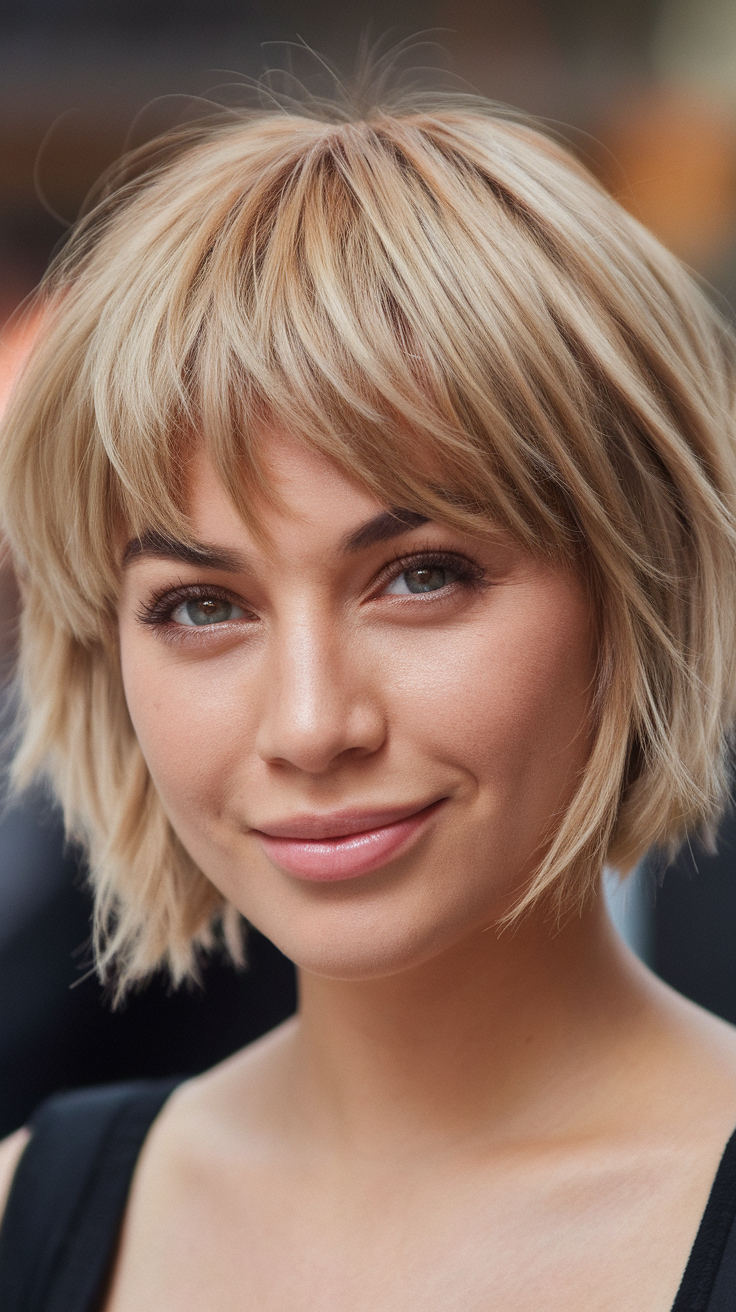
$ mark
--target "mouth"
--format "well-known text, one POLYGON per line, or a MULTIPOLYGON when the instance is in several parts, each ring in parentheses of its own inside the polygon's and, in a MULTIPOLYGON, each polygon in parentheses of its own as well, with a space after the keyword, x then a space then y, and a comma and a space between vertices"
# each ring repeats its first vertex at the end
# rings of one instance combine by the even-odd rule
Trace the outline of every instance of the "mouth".
POLYGON ((404 851, 418 837, 447 799, 442 798, 424 806, 387 809, 369 812, 346 811, 324 815, 305 815, 251 830, 266 854, 280 869, 303 880, 325 882, 352 879, 377 869, 404 851))

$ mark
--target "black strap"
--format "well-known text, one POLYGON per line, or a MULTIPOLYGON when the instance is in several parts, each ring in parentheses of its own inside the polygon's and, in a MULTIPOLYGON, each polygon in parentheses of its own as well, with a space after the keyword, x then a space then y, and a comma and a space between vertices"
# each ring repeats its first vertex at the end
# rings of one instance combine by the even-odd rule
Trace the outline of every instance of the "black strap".
POLYGON ((710 1298, 707 1304, 707 1312, 733 1312, 736 1307, 736 1219, 731 1226, 711 1294, 710 1298))
POLYGON ((148 1129, 178 1080, 165 1080, 102 1087, 55 1096, 42 1104, 30 1122, 31 1137, 22 1155, 13 1180, 0 1233, 0 1307, 3 1312, 96 1312, 113 1255, 135 1164, 148 1129))
POLYGON ((736 1186, 736 1133, 734 1133, 725 1148, 673 1307, 671 1312, 736 1312, 736 1186))

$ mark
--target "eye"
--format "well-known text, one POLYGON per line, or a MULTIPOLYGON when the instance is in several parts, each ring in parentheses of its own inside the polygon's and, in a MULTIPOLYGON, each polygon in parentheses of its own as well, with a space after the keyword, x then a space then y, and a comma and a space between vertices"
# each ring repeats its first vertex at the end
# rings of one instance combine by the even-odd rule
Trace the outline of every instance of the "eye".
POLYGON ((180 603, 171 613, 171 622, 188 627, 220 624, 245 618, 245 610, 224 598, 216 597, 201 597, 189 599, 180 603))
POLYGON ((485 587, 489 583, 485 571, 479 563, 460 553, 449 551, 427 550, 399 558, 390 563, 383 572, 384 583, 380 590, 382 596, 406 597, 446 593, 456 596, 462 588, 469 593, 485 587))
POLYGON ((401 595, 424 594, 438 591, 458 581, 462 575, 461 569, 438 563, 421 561, 408 568, 406 568, 389 583, 384 592, 389 595, 401 595))

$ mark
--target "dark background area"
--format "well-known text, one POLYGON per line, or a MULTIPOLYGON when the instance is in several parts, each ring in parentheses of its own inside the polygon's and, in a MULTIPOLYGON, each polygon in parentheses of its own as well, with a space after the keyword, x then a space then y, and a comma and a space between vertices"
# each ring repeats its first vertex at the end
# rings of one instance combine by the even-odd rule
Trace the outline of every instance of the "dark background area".
MULTIPOLYGON (((329 0, 175 0, 0 0, 0 406, 29 339, 12 313, 30 291, 94 181, 123 148, 193 111, 194 97, 237 103, 267 68, 288 69, 318 92, 330 82, 309 46, 350 74, 362 39, 399 41, 421 33, 402 63, 437 67, 444 85, 473 89, 538 116, 572 144, 616 194, 705 278, 729 315, 736 284, 736 0, 433 0, 359 0, 348 7, 329 0)), ((138 1075, 194 1072, 271 1027, 294 1007, 293 972, 283 957, 257 933, 251 933, 248 970, 237 972, 217 960, 203 966, 203 987, 172 994, 162 979, 155 980, 113 1015, 89 966, 89 899, 76 855, 64 850, 58 818, 46 798, 35 795, 0 818, 0 1134, 17 1126, 41 1097, 55 1088, 138 1075)), ((662 976, 711 1009, 736 1022, 736 822, 726 824, 718 858, 687 852, 660 884, 653 872, 637 883, 629 911, 645 927, 638 939, 662 976)), ((14 600, 8 565, 0 566, 0 647, 12 648, 14 600)))

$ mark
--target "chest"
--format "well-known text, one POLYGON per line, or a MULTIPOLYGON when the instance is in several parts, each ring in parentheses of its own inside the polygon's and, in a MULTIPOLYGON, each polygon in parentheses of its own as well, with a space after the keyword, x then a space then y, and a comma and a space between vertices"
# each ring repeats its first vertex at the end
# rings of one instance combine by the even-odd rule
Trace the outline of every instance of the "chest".
POLYGON ((199 1312, 204 1305, 213 1312, 359 1312, 463 1312, 484 1309, 525 1312, 670 1312, 708 1193, 709 1182, 686 1170, 684 1162, 664 1158, 647 1164, 567 1163, 565 1169, 485 1163, 461 1172, 424 1171, 367 1173, 362 1179, 325 1179, 317 1172, 254 1170, 180 1181, 177 1189, 150 1182, 135 1193, 127 1216, 114 1278, 104 1312, 199 1312))

